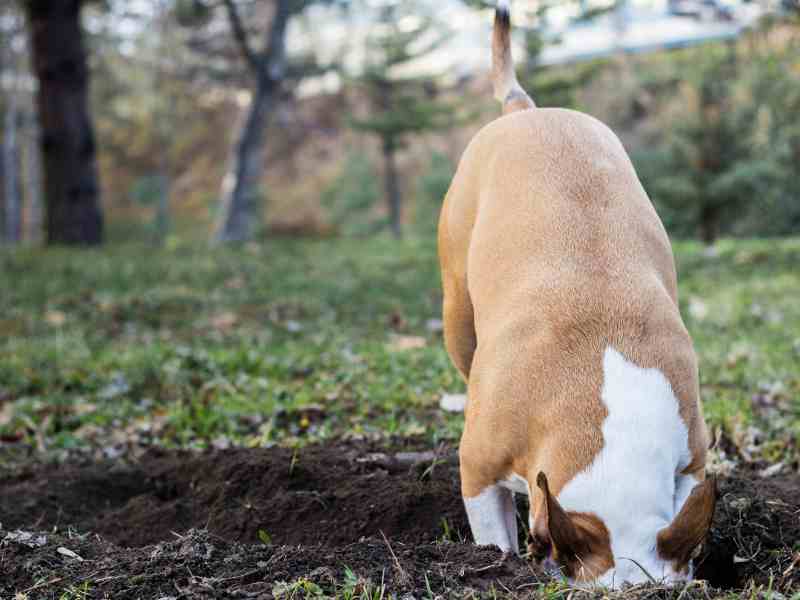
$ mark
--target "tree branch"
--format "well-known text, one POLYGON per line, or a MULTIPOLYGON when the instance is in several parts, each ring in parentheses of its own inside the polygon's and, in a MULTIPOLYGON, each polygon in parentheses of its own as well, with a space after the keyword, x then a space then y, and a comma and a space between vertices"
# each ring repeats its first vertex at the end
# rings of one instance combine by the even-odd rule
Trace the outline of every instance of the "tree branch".
POLYGON ((263 67, 258 55, 253 50, 248 40, 247 34, 242 22, 236 6, 233 0, 223 0, 227 11, 230 24, 235 38, 245 59, 253 71, 258 74, 263 67))
POLYGON ((278 82, 283 78, 286 68, 286 44, 285 39, 288 22, 291 16, 299 7, 291 0, 278 0, 272 22, 264 42, 264 49, 261 55, 263 61, 262 65, 266 67, 266 71, 260 75, 265 76, 272 82, 278 82))

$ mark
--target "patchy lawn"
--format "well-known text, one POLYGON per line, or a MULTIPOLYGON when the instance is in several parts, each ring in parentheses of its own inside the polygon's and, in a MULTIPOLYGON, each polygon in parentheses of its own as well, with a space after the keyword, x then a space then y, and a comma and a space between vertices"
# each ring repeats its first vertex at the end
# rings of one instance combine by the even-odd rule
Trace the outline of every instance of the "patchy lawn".
MULTIPOLYGON (((449 362, 441 341, 438 267, 433 242, 376 240, 284 241, 253 245, 238 251, 181 246, 163 251, 144 247, 114 247, 96 251, 35 251, 0 255, 0 276, 7 284, 0 294, 0 438, 5 442, 23 441, 49 451, 81 447, 106 449, 129 442, 178 446, 299 444, 346 435, 425 437, 433 442, 459 439, 461 415, 443 414, 437 406, 441 392, 463 390, 463 384, 449 362)), ((707 418, 757 453, 778 461, 800 429, 800 240, 720 242, 712 256, 696 244, 676 243, 682 310, 700 356, 702 390, 707 418)))
MULTIPOLYGON (((432 241, 361 240, 273 241, 236 250, 187 246, 158 249, 129 245, 89 251, 26 251, 0 254, 0 486, 0 573, 13 569, 14 579, 0 580, 0 597, 28 590, 29 597, 248 597, 307 597, 376 598, 395 595, 562 598, 573 592, 561 584, 538 580, 528 566, 461 543, 468 535, 459 496, 454 454, 463 417, 439 409, 441 393, 464 390, 441 344, 439 271, 432 241), (436 455, 412 466, 392 461, 395 451, 436 451, 436 455), (18 527, 34 536, 32 544, 8 531, 18 527)), ((712 466, 722 474, 724 492, 704 561, 713 586, 668 590, 646 587, 635 593, 642 597, 697 598, 796 592, 800 567, 797 440, 800 426, 800 239, 720 242, 711 252, 693 243, 676 243, 683 313, 700 357, 702 391, 707 420, 724 432, 712 466)))

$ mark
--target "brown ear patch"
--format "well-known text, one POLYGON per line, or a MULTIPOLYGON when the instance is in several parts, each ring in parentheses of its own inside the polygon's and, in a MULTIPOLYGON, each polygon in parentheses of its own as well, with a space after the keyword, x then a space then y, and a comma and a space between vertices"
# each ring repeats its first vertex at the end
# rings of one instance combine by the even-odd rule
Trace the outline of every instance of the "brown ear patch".
POLYGON ((673 561, 679 570, 685 567, 691 559, 694 552, 704 540, 711 526, 717 497, 717 491, 716 478, 712 476, 702 483, 695 486, 681 510, 670 525, 658 533, 657 540, 657 549, 662 558, 673 561))
POLYGON ((537 477, 537 485, 543 493, 545 514, 543 519, 546 526, 547 535, 557 553, 567 558, 585 554, 587 550, 584 539, 580 535, 568 513, 563 509, 554 496, 550 493, 548 481, 544 473, 540 472, 537 477))
POLYGON ((557 500, 550 492, 546 476, 541 471, 537 477, 537 485, 543 493, 543 514, 534 525, 528 544, 529 551, 535 560, 541 561, 551 554, 566 576, 580 582, 590 582, 614 566, 609 533, 605 525, 596 515, 564 510, 557 500))
POLYGON ((569 512, 574 524, 584 539, 587 550, 586 554, 577 556, 573 564, 567 566, 568 576, 579 582, 591 582, 613 567, 615 563, 612 552, 609 532, 602 520, 595 515, 588 513, 569 512))

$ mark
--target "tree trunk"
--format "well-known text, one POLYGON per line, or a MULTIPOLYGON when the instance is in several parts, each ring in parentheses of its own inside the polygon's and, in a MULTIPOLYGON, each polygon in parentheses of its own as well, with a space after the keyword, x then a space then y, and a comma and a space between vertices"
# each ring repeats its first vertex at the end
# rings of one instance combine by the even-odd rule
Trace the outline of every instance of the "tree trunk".
POLYGON ((396 141, 392 138, 384 138, 383 149, 385 172, 385 181, 386 195, 388 206, 391 231, 395 238, 400 239, 402 236, 401 207, 402 201, 399 183, 396 161, 396 141))
POLYGON ((714 243, 718 237, 720 232, 720 224, 721 210, 719 206, 713 205, 706 205, 701 210, 700 216, 699 231, 701 239, 706 245, 710 245, 714 243))
POLYGON ((285 72, 286 30, 291 15, 303 6, 291 0, 277 0, 271 24, 266 33, 262 50, 256 53, 251 46, 233 1, 225 0, 232 30, 242 53, 255 78, 256 84, 247 119, 237 144, 231 170, 224 176, 221 195, 223 209, 215 237, 222 242, 250 240, 260 228, 261 179, 265 163, 266 129, 270 114, 276 101, 285 72))
POLYGON ((25 222, 25 238, 28 242, 36 244, 41 242, 43 230, 43 214, 41 176, 41 159, 40 134, 37 115, 31 112, 28 116, 28 129, 26 138, 25 167, 27 211, 25 222))
POLYGON ((159 194, 155 222, 155 227, 156 243, 160 245, 165 243, 170 230, 170 211, 169 207, 170 191, 170 177, 164 168, 158 178, 159 180, 159 194))
POLYGON ((222 189, 223 207, 220 223, 217 229, 216 239, 221 242, 238 242, 250 239, 259 231, 261 223, 260 214, 262 195, 260 187, 264 168, 266 139, 265 135, 268 118, 275 100, 276 91, 272 82, 259 77, 249 110, 246 121, 237 144, 231 170, 225 176, 222 189))
POLYGON ((22 207, 19 171, 21 165, 18 138, 19 114, 16 90, 12 90, 8 95, 5 112, 3 146, 4 202, 5 215, 4 224, 5 243, 10 244, 18 244, 21 238, 22 207))
POLYGON ((40 119, 48 243, 57 243, 86 245, 102 243, 103 221, 100 205, 94 133, 89 113, 88 98, 89 71, 80 20, 81 0, 27 0, 26 6, 31 36, 33 70, 39 82, 37 104, 40 119))

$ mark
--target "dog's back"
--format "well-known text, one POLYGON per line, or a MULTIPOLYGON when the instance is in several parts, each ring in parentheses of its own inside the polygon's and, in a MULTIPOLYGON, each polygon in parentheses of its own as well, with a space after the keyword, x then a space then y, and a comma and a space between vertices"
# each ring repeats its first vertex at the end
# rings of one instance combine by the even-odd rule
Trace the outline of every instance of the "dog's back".
MULTIPOLYGON (((584 467, 598 451, 600 426, 605 415, 600 399, 602 354, 610 345, 644 368, 656 367, 665 372, 686 411, 687 422, 698 422, 695 356, 677 306, 676 277, 668 238, 619 140, 604 124, 584 114, 563 109, 536 109, 512 112, 488 125, 476 136, 466 150, 445 202, 440 223, 440 239, 448 254, 463 256, 463 260, 447 261, 446 269, 462 269, 473 315, 476 350, 470 366, 470 399, 474 409, 467 412, 467 428, 478 410, 483 417, 490 411, 497 428, 516 430, 518 434, 506 436, 516 444, 547 439, 536 430, 574 424, 570 416, 581 413, 593 426, 568 437, 576 442, 569 458, 584 467)), ((501 448, 495 445, 499 460, 524 455, 534 459, 536 448, 501 448)), ((485 457, 487 447, 475 451, 485 457)))

